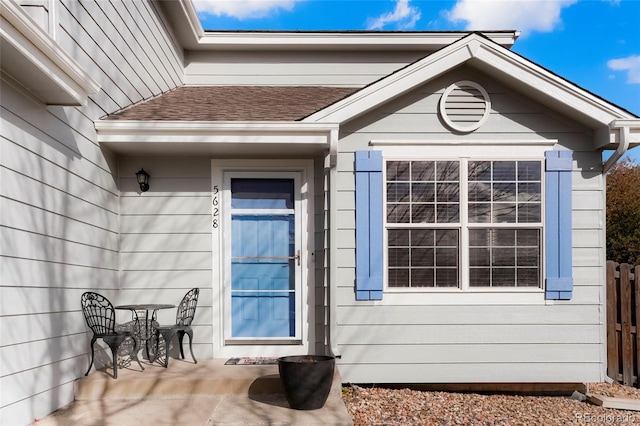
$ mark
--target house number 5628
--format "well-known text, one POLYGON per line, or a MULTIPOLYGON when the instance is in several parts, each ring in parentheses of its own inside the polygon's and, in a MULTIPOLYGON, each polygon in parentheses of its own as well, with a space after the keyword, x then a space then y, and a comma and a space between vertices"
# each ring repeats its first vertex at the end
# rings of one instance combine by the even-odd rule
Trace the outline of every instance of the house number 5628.
POLYGON ((212 221, 212 226, 214 229, 219 227, 219 188, 216 184, 213 188, 213 197, 212 202, 213 210, 212 214, 213 218, 212 221))

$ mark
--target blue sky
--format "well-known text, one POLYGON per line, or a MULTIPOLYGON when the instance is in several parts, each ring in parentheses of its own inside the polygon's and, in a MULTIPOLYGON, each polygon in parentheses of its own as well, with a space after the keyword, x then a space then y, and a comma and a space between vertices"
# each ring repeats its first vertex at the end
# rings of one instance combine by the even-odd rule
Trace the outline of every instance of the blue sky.
MULTIPOLYGON (((640 117, 640 0, 368 0, 193 0, 205 30, 396 30, 419 31, 467 30, 518 30, 522 33, 511 50, 640 117)), ((640 164, 640 147, 630 150, 630 156, 640 164)))

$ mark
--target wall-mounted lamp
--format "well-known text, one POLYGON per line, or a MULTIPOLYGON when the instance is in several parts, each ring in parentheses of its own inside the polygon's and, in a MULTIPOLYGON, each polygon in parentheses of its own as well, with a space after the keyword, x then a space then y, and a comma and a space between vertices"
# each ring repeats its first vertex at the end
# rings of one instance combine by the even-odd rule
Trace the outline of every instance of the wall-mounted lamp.
POLYGON ((144 192, 148 191, 150 187, 148 183, 150 175, 142 168, 136 173, 136 175, 137 181, 139 185, 142 192, 144 192))

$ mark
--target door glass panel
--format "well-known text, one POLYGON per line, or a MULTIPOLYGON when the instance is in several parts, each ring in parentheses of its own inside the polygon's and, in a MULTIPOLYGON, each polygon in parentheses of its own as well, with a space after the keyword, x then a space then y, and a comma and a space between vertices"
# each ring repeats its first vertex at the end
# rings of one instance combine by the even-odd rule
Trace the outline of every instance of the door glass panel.
POLYGON ((231 285, 232 336, 247 338, 279 338, 295 337, 296 322, 295 241, 294 181, 290 179, 231 179, 232 196, 231 285))

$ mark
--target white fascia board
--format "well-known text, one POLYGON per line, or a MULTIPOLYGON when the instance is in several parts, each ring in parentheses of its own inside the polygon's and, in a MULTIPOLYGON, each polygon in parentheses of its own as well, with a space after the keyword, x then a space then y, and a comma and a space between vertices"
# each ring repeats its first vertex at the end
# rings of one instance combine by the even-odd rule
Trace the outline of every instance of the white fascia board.
POLYGON ((179 154, 183 152, 200 153, 208 153, 220 148, 227 152, 235 151, 238 155, 252 152, 247 147, 260 147, 271 146, 273 150, 280 150, 284 153, 293 154, 297 151, 308 153, 324 151, 330 149, 331 133, 337 131, 338 125, 319 123, 285 122, 213 122, 195 121, 191 122, 179 121, 113 121, 94 121, 99 143, 117 152, 131 153, 133 149, 143 153, 145 146, 162 146, 162 152, 179 154))
POLYGON ((501 73, 503 80, 510 79, 513 85, 526 89, 526 94, 544 102, 559 103, 567 110, 573 111, 593 128, 608 126, 613 119, 636 119, 632 114, 593 95, 514 53, 495 44, 476 34, 472 34, 466 38, 442 49, 405 68, 382 79, 338 102, 307 117, 304 121, 341 123, 354 118, 441 75, 466 62, 480 67, 488 73, 501 73))
POLYGON ((1 0, 0 5, 0 36, 2 44, 2 57, 1 64, 2 70, 46 103, 52 105, 85 105, 88 95, 96 93, 100 90, 100 85, 70 56, 62 49, 54 39, 31 18, 15 0, 1 0))
MULTIPOLYGON (((343 50, 408 50, 435 51, 451 44, 468 35, 470 32, 205 32, 204 36, 200 38, 199 43, 202 48, 213 50, 301 50, 307 51, 320 50, 338 51, 343 50)), ((497 43, 508 48, 513 45, 518 36, 518 32, 489 32, 484 35, 497 43)))

